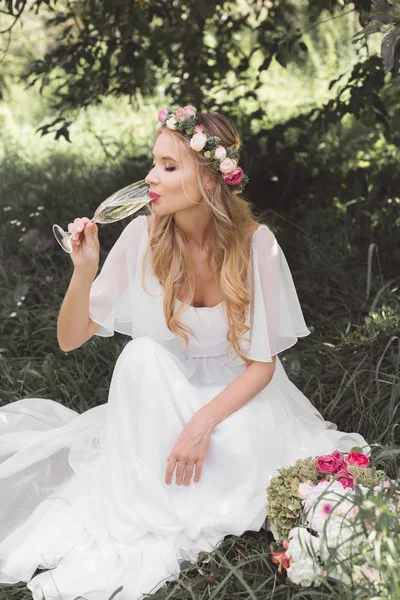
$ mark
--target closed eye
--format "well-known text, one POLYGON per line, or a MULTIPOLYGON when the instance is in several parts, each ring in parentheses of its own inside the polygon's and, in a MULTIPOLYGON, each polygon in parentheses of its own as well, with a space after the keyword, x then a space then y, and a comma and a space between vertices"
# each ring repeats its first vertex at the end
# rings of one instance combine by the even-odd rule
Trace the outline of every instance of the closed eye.
MULTIPOLYGON (((165 169, 166 171, 171 172, 177 169, 175 168, 177 167, 165 167, 165 169)), ((153 162, 152 167, 154 168, 156 166, 153 162)))

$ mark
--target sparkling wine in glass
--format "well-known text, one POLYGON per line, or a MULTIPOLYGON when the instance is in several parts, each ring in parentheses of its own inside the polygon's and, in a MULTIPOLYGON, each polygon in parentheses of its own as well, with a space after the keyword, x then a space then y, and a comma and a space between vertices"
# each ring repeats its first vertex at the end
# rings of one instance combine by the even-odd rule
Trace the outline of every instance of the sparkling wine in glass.
MULTIPOLYGON (((110 196, 101 203, 96 210, 91 220, 93 223, 104 224, 115 222, 134 214, 152 200, 149 195, 149 186, 144 180, 140 180, 121 189, 110 196)), ((72 253, 72 245, 71 241, 72 233, 64 231, 59 225, 55 224, 53 227, 53 232, 56 239, 62 248, 68 253, 72 253)))

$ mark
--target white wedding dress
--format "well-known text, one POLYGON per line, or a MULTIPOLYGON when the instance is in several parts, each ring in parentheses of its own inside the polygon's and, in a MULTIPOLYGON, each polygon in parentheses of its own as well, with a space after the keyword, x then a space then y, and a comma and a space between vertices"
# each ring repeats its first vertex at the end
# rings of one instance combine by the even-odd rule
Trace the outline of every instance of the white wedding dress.
MULTIPOLYGON (((354 445, 369 447, 360 434, 339 432, 334 424, 327 422, 288 378, 278 356, 274 376, 265 389, 213 429, 200 483, 182 486, 164 484, 166 460, 182 430, 194 414, 245 369, 242 360, 227 363, 227 322, 223 303, 211 308, 187 308, 182 322, 192 328, 198 338, 190 337, 189 347, 167 328, 162 309, 163 289, 152 271, 150 254, 145 266, 147 294, 141 284, 141 264, 148 239, 146 216, 140 216, 129 223, 109 253, 102 270, 91 288, 90 317, 101 325, 97 335, 110 336, 115 330, 132 337, 117 360, 107 402, 80 414, 50 399, 33 398, 16 401, 0 408, 0 583, 26 582, 35 600, 72 600, 79 595, 90 600, 106 600, 119 586, 123 586, 115 600, 136 600, 162 586, 166 580, 177 576, 181 559, 195 560, 200 550, 210 551, 227 534, 241 535, 246 530, 260 530, 266 518, 266 488, 279 467, 295 462, 297 458, 326 453, 337 448, 347 451, 354 445), (38 567, 45 570, 31 578, 38 567)), ((252 301, 248 316, 250 339, 245 352, 250 359, 265 362, 296 343, 299 337, 309 335, 286 259, 271 230, 264 224, 253 235, 250 258, 254 278, 249 273, 252 301)))

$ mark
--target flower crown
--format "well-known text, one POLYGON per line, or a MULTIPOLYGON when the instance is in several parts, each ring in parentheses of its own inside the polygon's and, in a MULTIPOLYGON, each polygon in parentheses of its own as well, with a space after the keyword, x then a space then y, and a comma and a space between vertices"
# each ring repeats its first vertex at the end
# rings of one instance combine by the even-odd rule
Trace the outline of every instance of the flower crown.
POLYGON ((159 111, 156 129, 165 126, 172 130, 176 130, 191 137, 190 142, 190 147, 197 152, 204 151, 204 156, 212 161, 211 163, 214 170, 219 171, 223 174, 223 178, 226 183, 234 188, 234 193, 241 193, 245 186, 249 180, 240 167, 238 167, 239 151, 232 147, 226 148, 220 144, 221 139, 217 136, 207 136, 202 125, 196 125, 196 108, 189 105, 174 111, 170 109, 163 109, 159 111))

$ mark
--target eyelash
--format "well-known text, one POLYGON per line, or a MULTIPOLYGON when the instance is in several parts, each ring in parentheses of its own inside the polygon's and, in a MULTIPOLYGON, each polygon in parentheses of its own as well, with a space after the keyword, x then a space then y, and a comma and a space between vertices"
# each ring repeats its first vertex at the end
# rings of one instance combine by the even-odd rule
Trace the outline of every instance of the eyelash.
MULTIPOLYGON (((165 170, 169 172, 171 172, 175 170, 177 168, 173 167, 165 167, 165 170)), ((154 168, 156 165, 153 163, 152 167, 154 168)))

